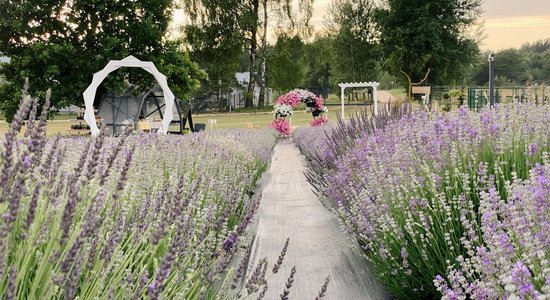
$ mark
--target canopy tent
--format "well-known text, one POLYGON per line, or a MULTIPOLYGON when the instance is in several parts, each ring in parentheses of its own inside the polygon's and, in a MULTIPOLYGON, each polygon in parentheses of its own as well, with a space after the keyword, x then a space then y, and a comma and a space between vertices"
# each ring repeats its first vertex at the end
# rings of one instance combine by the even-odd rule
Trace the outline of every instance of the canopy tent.
MULTIPOLYGON (((97 88, 107 76, 107 75, 121 67, 138 67, 143 69, 153 75, 162 90, 165 104, 165 108, 162 120, 161 125, 158 129, 159 133, 165 134, 168 132, 168 128, 173 118, 173 112, 175 104, 175 99, 174 95, 168 86, 166 76, 159 72, 158 70, 152 62, 142 61, 133 56, 129 56, 122 60, 113 60, 108 63, 104 69, 94 74, 92 83, 90 85, 83 94, 86 109, 84 118, 89 125, 92 135, 97 136, 100 132, 96 120, 94 109, 94 100, 97 90, 97 88)), ((117 123, 115 118, 113 123, 117 123)))
MULTIPOLYGON (((106 129, 107 133, 114 135, 119 135, 125 128, 137 128, 141 130, 152 130, 159 129, 162 125, 162 120, 166 119, 163 109, 166 105, 162 89, 158 86, 145 93, 136 93, 135 86, 130 86, 123 94, 119 95, 113 92, 103 95, 99 101, 95 105, 97 108, 97 115, 101 120, 102 124, 106 129)), ((179 132, 182 133, 187 118, 183 116, 179 105, 175 105, 171 123, 179 125, 179 132)), ((189 119, 192 130, 192 121, 189 119)))
POLYGON ((342 119, 346 118, 345 117, 344 104, 344 92, 346 88, 354 88, 369 87, 373 89, 373 93, 372 93, 374 104, 374 114, 377 115, 378 113, 378 102, 377 89, 380 83, 376 82, 354 82, 352 83, 340 83, 339 86, 341 89, 341 110, 342 119))

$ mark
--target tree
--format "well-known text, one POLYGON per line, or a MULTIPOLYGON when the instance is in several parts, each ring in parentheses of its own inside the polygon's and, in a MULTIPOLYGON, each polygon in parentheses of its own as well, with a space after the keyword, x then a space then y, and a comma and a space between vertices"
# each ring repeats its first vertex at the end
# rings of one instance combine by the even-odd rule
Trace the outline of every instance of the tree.
POLYGON ((305 86, 308 87, 317 87, 321 90, 329 88, 332 69, 331 70, 332 52, 332 38, 328 36, 321 36, 316 38, 313 42, 305 45, 305 59, 307 68, 305 86))
POLYGON ((468 34, 474 25, 480 14, 481 0, 436 0, 432 1, 418 0, 385 0, 383 5, 377 12, 376 18, 381 30, 380 39, 386 59, 385 66, 392 75, 406 74, 408 76, 400 76, 407 85, 411 82, 421 82, 430 69, 428 80, 431 84, 447 84, 460 82, 469 75, 470 70, 476 61, 479 50, 476 39, 468 34))
MULTIPOLYGON (((121 59, 131 54, 140 59, 153 61, 159 70, 167 76, 169 84, 178 97, 183 97, 192 90, 198 87, 198 80, 203 74, 181 48, 179 42, 165 40, 171 18, 172 1, 168 0, 142 1, 116 1, 84 0, 63 1, 59 0, 26 0, 22 1, 2 0, 0 4, 0 52, 11 58, 11 63, 2 65, 0 72, 8 82, 0 87, 1 110, 10 119, 19 103, 20 89, 25 78, 29 78, 31 85, 31 94, 39 96, 49 88, 52 88, 52 101, 56 109, 71 104, 83 105, 82 93, 92 80, 93 74, 101 69, 112 59, 121 59)), ((144 72, 119 72, 110 77, 102 87, 116 87, 122 77, 126 77, 133 83, 139 83, 146 89, 155 81, 149 76, 143 76, 144 72)))
POLYGON ((302 85, 305 80, 306 73, 305 50, 305 46, 299 36, 289 37, 283 35, 279 37, 268 58, 270 72, 269 83, 272 87, 280 91, 286 91, 302 85))
MULTIPOLYGON (((296 3, 291 0, 244 0, 240 1, 236 0, 219 1, 211 0, 184 0, 188 14, 190 14, 193 21, 198 20, 194 16, 196 11, 213 1, 221 3, 216 10, 209 11, 210 14, 225 14, 229 11, 233 14, 233 18, 238 22, 240 35, 248 51, 250 80, 249 80, 247 89, 248 95, 253 95, 257 84, 261 89, 259 101, 259 106, 263 106, 267 73, 267 38, 269 23, 272 17, 279 20, 282 25, 283 19, 290 20, 290 25, 294 26, 298 20, 305 20, 306 26, 311 14, 312 0, 300 0, 296 3), (297 3, 305 13, 303 17, 298 17, 296 12, 293 8, 297 3), (258 64, 258 56, 260 59, 260 64, 258 64), (258 68, 260 68, 260 74, 258 74, 258 68)), ((245 107, 250 107, 254 105, 251 97, 246 97, 245 107)))
POLYGON ((222 92, 235 85, 235 74, 239 69, 240 65, 239 60, 244 44, 240 34, 239 24, 234 17, 239 5, 237 1, 227 1, 222 3, 219 1, 208 1, 204 0, 201 6, 195 6, 198 10, 194 10, 193 23, 185 27, 185 38, 186 42, 191 49, 191 57, 195 61, 205 70, 208 76, 201 89, 200 93, 216 93, 218 101, 217 105, 220 110, 224 107, 222 92))
POLYGON ((334 86, 341 82, 366 81, 376 80, 379 67, 378 62, 380 58, 378 40, 379 33, 374 18, 374 6, 372 0, 336 0, 332 2, 331 12, 332 22, 332 55, 331 82, 334 86))

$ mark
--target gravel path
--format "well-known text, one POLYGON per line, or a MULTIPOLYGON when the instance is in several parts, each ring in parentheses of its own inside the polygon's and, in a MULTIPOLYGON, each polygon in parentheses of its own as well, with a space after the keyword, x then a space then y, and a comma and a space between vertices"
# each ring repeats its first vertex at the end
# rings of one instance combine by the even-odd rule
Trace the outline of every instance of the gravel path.
POLYGON ((315 299, 327 276, 331 279, 325 299, 345 300, 350 299, 367 300, 390 299, 385 292, 369 273, 369 268, 358 249, 352 249, 353 242, 346 241, 338 225, 338 218, 320 203, 303 173, 306 169, 304 159, 291 139, 283 139, 275 148, 271 167, 263 181, 262 201, 257 216, 256 231, 251 262, 254 267, 260 258, 268 257, 269 265, 269 274, 288 236, 290 244, 281 270, 268 280, 269 287, 265 299, 279 299, 290 271, 294 265, 297 270, 293 286, 290 292, 290 299, 315 299))

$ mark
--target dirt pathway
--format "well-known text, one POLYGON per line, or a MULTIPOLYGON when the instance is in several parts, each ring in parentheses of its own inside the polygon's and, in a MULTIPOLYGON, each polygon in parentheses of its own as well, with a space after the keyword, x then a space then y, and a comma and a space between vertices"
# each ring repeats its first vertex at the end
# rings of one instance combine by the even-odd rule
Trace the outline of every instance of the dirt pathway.
POLYGON ((291 139, 281 140, 275 148, 271 167, 266 177, 262 194, 263 198, 257 216, 256 233, 251 260, 255 266, 259 259, 267 257, 270 267, 275 263, 287 237, 290 237, 290 244, 281 270, 269 280, 269 287, 265 299, 279 299, 292 266, 296 266, 297 271, 294 283, 290 293, 290 299, 315 299, 327 276, 331 279, 325 299, 345 300, 349 299, 368 300, 389 299, 380 285, 376 283, 358 249, 353 249, 354 241, 346 241, 338 225, 338 218, 320 203, 303 173, 306 169, 303 157, 291 139))

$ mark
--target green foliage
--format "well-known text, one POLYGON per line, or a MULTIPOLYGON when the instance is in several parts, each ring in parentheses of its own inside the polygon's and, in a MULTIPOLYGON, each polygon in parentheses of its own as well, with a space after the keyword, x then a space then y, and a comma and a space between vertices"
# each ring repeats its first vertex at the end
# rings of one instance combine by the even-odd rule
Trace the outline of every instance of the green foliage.
MULTIPOLYGON (((187 35, 194 35, 198 32, 206 32, 206 42, 201 49, 204 59, 210 61, 204 65, 211 63, 221 69, 211 68, 207 70, 208 74, 214 81, 220 73, 227 74, 231 71, 239 69, 251 72, 247 90, 251 94, 257 85, 264 87, 267 76, 264 63, 267 55, 267 25, 274 20, 278 20, 275 28, 277 34, 283 36, 287 35, 292 36, 296 34, 308 35, 310 27, 308 23, 311 16, 313 0, 301 0, 296 2, 289 0, 250 0, 246 1, 234 0, 219 1, 215 0, 183 0, 184 5, 193 25, 187 27, 187 35), (211 62, 210 58, 215 55, 224 56, 221 63, 211 62), (247 50, 246 59, 242 53, 243 47, 247 50), (299 11, 294 9, 297 4, 301 7, 299 11), (226 52, 219 53, 219 49, 225 49, 226 52)), ((191 45, 195 51, 196 41, 190 40, 191 45)), ((246 102, 245 107, 251 107, 254 103, 246 102)), ((262 95, 257 103, 262 106, 262 95)))
POLYGON ((431 69, 429 80, 430 84, 446 84, 460 82, 469 74, 470 69, 475 62, 479 51, 476 41, 466 35, 466 30, 473 24, 480 14, 480 0, 455 1, 451 0, 426 1, 422 0, 386 0, 384 5, 377 12, 377 21, 381 29, 381 43, 387 59, 386 66, 390 73, 399 77, 405 83, 405 78, 399 73, 402 71, 408 74, 414 83, 420 81, 429 69, 431 69))
POLYGON ((331 76, 332 64, 331 65, 332 55, 332 39, 329 37, 319 37, 313 42, 305 45, 305 57, 307 68, 305 86, 312 87, 328 88, 330 85, 329 80, 331 76))
POLYGON ((200 8, 201 18, 201 24, 195 23, 185 27, 185 32, 186 42, 192 48, 191 56, 201 67, 208 75, 204 87, 207 91, 214 90, 221 88, 226 89, 230 86, 234 86, 235 78, 235 74, 240 68, 239 60, 244 46, 244 41, 240 32, 240 26, 236 18, 234 12, 238 9, 239 1, 223 1, 225 2, 203 0, 200 8))
POLYGON ((374 6, 371 0, 348 0, 346 1, 336 1, 332 13, 332 18, 336 24, 337 30, 332 41, 332 71, 331 82, 334 86, 341 82, 360 81, 371 81, 377 78, 379 68, 378 63, 380 57, 378 44, 379 32, 376 24, 374 21, 374 6))
MULTIPOLYGON (((131 54, 140 59, 153 61, 159 70, 167 76, 169 84, 178 97, 184 97, 192 90, 198 87, 198 80, 203 75, 195 64, 191 63, 186 53, 181 50, 179 43, 165 40, 171 18, 172 0, 140 1, 114 1, 110 2, 77 0, 68 3, 56 0, 38 1, 34 0, 18 1, 2 1, 0 16, 0 52, 11 58, 11 64, 3 64, 0 68, 0 74, 8 81, 0 89, 0 106, 8 118, 12 116, 21 96, 17 91, 27 76, 31 84, 31 94, 38 96, 49 88, 52 88, 53 107, 59 108, 72 104, 83 104, 82 93, 92 80, 93 74, 102 69, 111 59, 121 59, 131 54)), ((120 72, 108 78, 103 88, 115 88, 120 85, 124 77, 148 90, 155 81, 148 73, 120 72)))
MULTIPOLYGON (((495 53, 495 84, 498 86, 514 86, 528 84, 535 82, 546 81, 550 79, 550 39, 538 41, 532 44, 526 44, 517 50, 512 48, 502 50, 495 53)), ((483 53, 478 58, 477 64, 471 75, 472 82, 481 86, 488 84, 488 61, 487 59, 488 53, 483 53)))
POLYGON ((306 75, 305 54, 305 46, 299 36, 290 37, 286 36, 280 36, 272 51, 269 52, 268 61, 268 69, 270 70, 268 82, 270 86, 277 90, 284 91, 292 89, 302 85, 304 83, 306 75))

